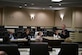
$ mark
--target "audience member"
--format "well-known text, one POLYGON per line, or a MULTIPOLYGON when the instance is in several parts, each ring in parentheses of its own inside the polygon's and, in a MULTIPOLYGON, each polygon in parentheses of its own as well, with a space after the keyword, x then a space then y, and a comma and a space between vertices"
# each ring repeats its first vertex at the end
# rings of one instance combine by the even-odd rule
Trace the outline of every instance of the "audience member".
POLYGON ((53 35, 55 39, 57 39, 61 38, 59 34, 58 29, 55 29, 54 34, 53 35))
POLYGON ((8 31, 9 33, 9 37, 10 39, 14 39, 14 33, 10 31, 8 31))
POLYGON ((35 39, 37 40, 35 41, 42 41, 42 34, 43 34, 40 30, 37 34, 35 39))
POLYGON ((64 42, 71 43, 72 41, 72 39, 70 38, 66 38, 64 41, 64 42))
POLYGON ((64 39, 69 37, 69 31, 66 29, 66 25, 64 23, 62 26, 62 32, 60 34, 61 38, 65 38, 64 39))
POLYGON ((10 43, 9 33, 8 32, 4 32, 3 41, 4 45, 6 43, 10 43))
POLYGON ((39 32, 41 32, 42 37, 43 36, 43 32, 39 31, 36 31, 35 34, 35 39, 37 35, 39 32))
POLYGON ((8 54, 4 51, 0 51, 0 55, 6 55, 8 54))
POLYGON ((26 45, 28 44, 29 47, 30 43, 30 39, 31 37, 30 33, 30 29, 25 29, 25 31, 21 36, 22 38, 27 39, 28 39, 28 41, 26 45))
POLYGON ((25 29, 25 30, 24 34, 23 32, 21 38, 23 38, 30 39, 31 37, 30 33, 30 29, 25 29))

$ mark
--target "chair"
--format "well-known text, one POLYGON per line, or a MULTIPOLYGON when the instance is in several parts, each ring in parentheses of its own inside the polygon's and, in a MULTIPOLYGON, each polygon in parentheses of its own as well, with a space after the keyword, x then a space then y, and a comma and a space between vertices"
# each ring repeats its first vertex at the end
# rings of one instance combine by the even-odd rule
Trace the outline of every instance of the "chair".
POLYGON ((49 55, 48 50, 48 43, 42 42, 34 42, 36 43, 31 43, 30 46, 30 55, 49 55))
POLYGON ((61 49, 58 55, 78 55, 78 44, 76 43, 67 43, 63 42, 62 44, 61 42, 61 49))
POLYGON ((53 31, 47 31, 47 36, 53 36, 53 31))
POLYGON ((9 55, 20 55, 20 52, 18 50, 18 46, 15 44, 0 44, 0 51, 4 51, 9 55))
POLYGON ((15 29, 16 34, 18 32, 24 32, 24 29, 22 28, 19 28, 15 29))
POLYGON ((30 33, 31 36, 34 36, 35 34, 34 30, 33 32, 32 30, 30 33))
POLYGON ((23 26, 19 26, 20 29, 23 29, 23 26))
POLYGON ((5 27, 4 26, 0 26, 1 29, 5 27))
POLYGON ((31 32, 31 26, 27 26, 27 29, 30 29, 31 32))
POLYGON ((22 38, 22 32, 18 32, 16 33, 15 34, 16 38, 22 38))

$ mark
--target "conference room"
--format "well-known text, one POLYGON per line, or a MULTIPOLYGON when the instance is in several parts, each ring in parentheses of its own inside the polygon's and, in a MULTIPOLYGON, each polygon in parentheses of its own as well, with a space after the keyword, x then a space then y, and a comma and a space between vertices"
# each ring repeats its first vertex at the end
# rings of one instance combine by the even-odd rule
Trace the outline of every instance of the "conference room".
POLYGON ((0 0, 0 52, 4 52, 5 54, 3 55, 82 55, 82 24, 82 1, 78 0, 43 0, 45 1, 39 0, 0 0))

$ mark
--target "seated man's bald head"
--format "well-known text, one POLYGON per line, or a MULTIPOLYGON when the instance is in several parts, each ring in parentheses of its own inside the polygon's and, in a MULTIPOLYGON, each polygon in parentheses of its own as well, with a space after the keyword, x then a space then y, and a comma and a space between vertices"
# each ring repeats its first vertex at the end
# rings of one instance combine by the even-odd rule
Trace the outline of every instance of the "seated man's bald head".
POLYGON ((6 55, 8 54, 4 51, 0 51, 0 55, 6 55))

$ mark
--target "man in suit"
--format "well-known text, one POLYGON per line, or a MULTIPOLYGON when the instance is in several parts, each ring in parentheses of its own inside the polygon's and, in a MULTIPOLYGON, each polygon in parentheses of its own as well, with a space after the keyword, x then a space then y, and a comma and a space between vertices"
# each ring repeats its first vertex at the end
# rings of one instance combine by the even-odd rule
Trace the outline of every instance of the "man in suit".
POLYGON ((60 33, 60 37, 65 39, 69 37, 69 32, 66 28, 66 25, 64 23, 62 26, 62 32, 60 33))

